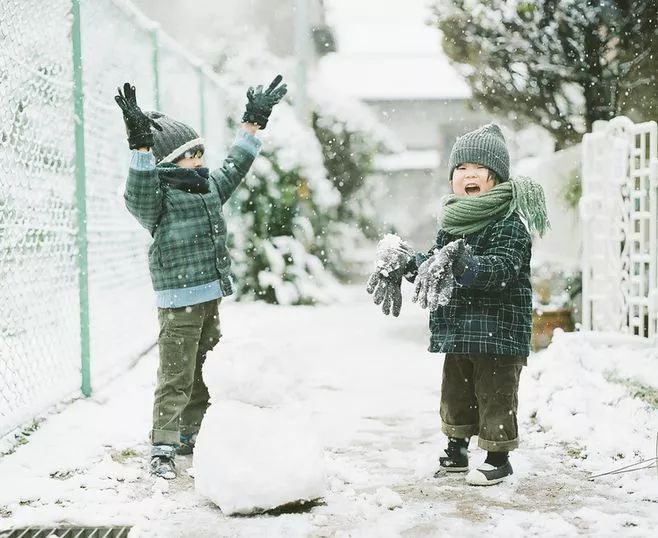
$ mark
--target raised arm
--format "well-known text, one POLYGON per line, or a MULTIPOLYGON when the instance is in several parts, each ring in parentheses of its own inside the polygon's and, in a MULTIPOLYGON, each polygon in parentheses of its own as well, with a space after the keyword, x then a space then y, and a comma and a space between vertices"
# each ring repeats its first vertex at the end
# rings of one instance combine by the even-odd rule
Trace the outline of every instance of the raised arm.
POLYGON ((155 159, 150 149, 153 144, 153 137, 152 128, 162 130, 161 126, 144 114, 137 103, 135 87, 126 82, 123 87, 123 91, 118 89, 115 101, 121 109, 126 128, 129 147, 133 152, 124 197, 127 209, 135 216, 139 223, 147 229, 153 235, 161 214, 163 197, 155 164, 155 159))
POLYGON ((214 181, 218 189, 222 204, 226 203, 248 172, 262 145, 261 141, 255 136, 258 126, 250 123, 244 123, 238 132, 227 156, 220 167, 212 171, 210 175, 211 180, 214 181))
POLYGON ((163 200, 163 193, 161 188, 157 170, 155 166, 155 158, 150 150, 143 149, 133 151, 128 177, 124 194, 124 198, 127 209, 138 221, 145 228, 153 235, 161 216, 163 200))
POLYGON ((211 172, 211 178, 217 185, 222 203, 227 201, 245 176, 258 153, 262 145, 255 135, 258 129, 265 129, 274 106, 280 102, 287 92, 287 84, 280 84, 283 76, 277 75, 264 92, 262 86, 250 87, 247 92, 247 102, 242 120, 244 124, 236 137, 227 157, 219 168, 211 172))

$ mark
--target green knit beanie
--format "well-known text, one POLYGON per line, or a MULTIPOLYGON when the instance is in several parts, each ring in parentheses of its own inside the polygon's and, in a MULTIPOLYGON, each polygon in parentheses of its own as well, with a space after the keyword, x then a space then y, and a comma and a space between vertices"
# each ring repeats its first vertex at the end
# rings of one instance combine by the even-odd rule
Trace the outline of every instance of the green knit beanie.
POLYGON ((449 158, 450 180, 456 167, 465 163, 472 163, 485 166, 496 174, 501 182, 509 181, 509 171, 510 159, 504 136, 498 125, 490 123, 458 138, 453 147, 449 158))

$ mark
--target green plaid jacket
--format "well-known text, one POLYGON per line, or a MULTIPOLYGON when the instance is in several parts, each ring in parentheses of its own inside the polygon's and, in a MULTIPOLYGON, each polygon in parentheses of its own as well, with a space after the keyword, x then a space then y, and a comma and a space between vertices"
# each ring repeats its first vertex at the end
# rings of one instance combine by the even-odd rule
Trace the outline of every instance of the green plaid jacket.
POLYGON ((124 195, 126 205, 131 214, 150 232, 154 240, 149 250, 149 267, 154 291, 192 287, 219 280, 223 295, 230 295, 233 291, 230 276, 231 260, 226 246, 227 230, 222 207, 246 175, 255 157, 247 151, 234 144, 221 167, 210 172, 210 191, 205 194, 190 193, 171 188, 159 181, 157 167, 149 170, 130 169, 124 195))
MULTIPOLYGON (((429 352, 524 356, 529 355, 532 324, 532 292, 530 278, 531 237, 517 213, 507 218, 494 222, 482 230, 463 238, 472 247, 477 266, 463 275, 454 290, 449 304, 430 313, 430 325, 431 336, 429 352)), ((439 230, 435 245, 427 255, 418 255, 416 262, 417 266, 436 250, 461 237, 439 230)))

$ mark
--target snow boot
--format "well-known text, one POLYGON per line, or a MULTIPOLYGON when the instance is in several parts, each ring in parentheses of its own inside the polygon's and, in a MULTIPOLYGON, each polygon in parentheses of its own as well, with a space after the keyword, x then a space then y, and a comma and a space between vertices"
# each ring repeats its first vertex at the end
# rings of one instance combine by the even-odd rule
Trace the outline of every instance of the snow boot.
POLYGON ((435 473, 435 477, 437 477, 445 472, 464 472, 468 471, 468 446, 470 439, 455 438, 449 437, 448 447, 443 451, 444 455, 439 457, 439 463, 440 469, 435 473))
POLYGON ((509 476, 513 474, 513 470, 508 458, 508 452, 489 452, 487 458, 484 463, 477 468, 469 472, 466 477, 466 481, 469 485, 486 486, 497 484, 503 481, 509 476))
POLYGON ((152 475, 169 480, 173 479, 177 477, 177 473, 174 460, 176 452, 176 447, 169 445, 153 445, 151 452, 150 469, 152 475))
POLYGON ((193 454, 194 449, 196 441, 197 435, 196 433, 190 435, 180 434, 180 444, 177 450, 177 455, 189 455, 193 454))

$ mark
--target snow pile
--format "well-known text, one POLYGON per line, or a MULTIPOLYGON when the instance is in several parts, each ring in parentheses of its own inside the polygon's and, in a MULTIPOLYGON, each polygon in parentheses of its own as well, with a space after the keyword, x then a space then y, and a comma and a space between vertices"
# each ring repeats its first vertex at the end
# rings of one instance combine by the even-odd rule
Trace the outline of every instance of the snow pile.
MULTIPOLYGON (((564 443, 582 469, 595 474, 618 468, 656 455, 656 436, 658 432, 658 415, 652 407, 658 396, 657 356, 655 351, 650 345, 638 346, 636 340, 626 337, 612 339, 586 333, 565 333, 556 329, 551 347, 531 360, 527 374, 531 377, 520 384, 520 403, 533 431, 527 435, 532 447, 540 449, 555 442, 564 443)), ((624 476, 625 483, 643 480, 647 476, 642 472, 624 476)), ((658 493, 654 492, 651 497, 658 501, 658 493)))
POLYGON ((273 353, 267 342, 250 342, 223 345, 222 359, 207 361, 204 367, 204 379, 208 387, 212 403, 205 416, 198 437, 194 455, 194 474, 196 491, 219 506, 225 515, 244 514, 268 510, 293 502, 314 500, 325 496, 326 466, 323 450, 313 431, 307 412, 299 404, 295 387, 299 386, 299 380, 294 377, 295 368, 291 362, 273 353))

